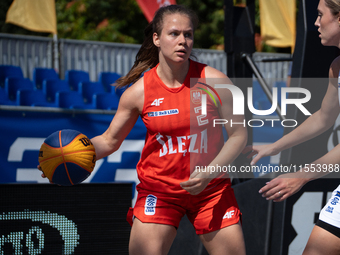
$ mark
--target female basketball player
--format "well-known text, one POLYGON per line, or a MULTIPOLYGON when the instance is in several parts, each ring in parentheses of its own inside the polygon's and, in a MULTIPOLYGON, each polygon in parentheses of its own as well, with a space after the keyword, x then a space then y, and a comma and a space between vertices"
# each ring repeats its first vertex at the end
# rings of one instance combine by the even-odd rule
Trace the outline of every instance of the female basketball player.
MULTIPOLYGON (((340 68, 340 57, 337 57, 330 66, 329 73, 329 82, 328 89, 322 103, 321 108, 307 119, 297 128, 273 144, 261 146, 246 147, 244 153, 251 151, 249 158, 257 154, 252 161, 253 165, 262 157, 278 154, 281 151, 308 140, 320 134, 328 129, 333 125, 339 113, 338 83, 338 79, 340 68)), ((340 204, 330 205, 330 203, 334 203, 334 198, 340 190, 340 186, 338 186, 329 202, 321 211, 318 221, 314 227, 303 254, 329 254, 340 254, 340 204), (332 213, 326 209, 330 206, 334 208, 332 213)), ((276 201, 282 201, 301 189, 301 187, 309 181, 319 178, 329 173, 317 172, 313 172, 306 168, 298 172, 281 175, 265 185, 260 191, 265 198, 276 201)), ((335 46, 340 48, 340 0, 320 0, 318 7, 318 16, 315 24, 318 28, 322 44, 326 46, 335 46)), ((331 165, 340 164, 340 145, 339 145, 322 157, 312 163, 331 165)))
POLYGON ((212 125, 214 118, 225 119, 241 123, 245 117, 232 115, 232 96, 229 90, 218 91, 222 103, 214 104, 213 100, 198 87, 211 91, 208 86, 214 86, 209 78, 219 79, 231 84, 230 80, 220 71, 189 59, 193 47, 194 35, 197 19, 194 13, 182 6, 173 5, 159 8, 152 22, 145 31, 146 38, 139 51, 134 65, 128 74, 117 82, 120 87, 132 84, 122 95, 118 109, 109 127, 103 134, 92 139, 98 159, 105 157, 117 150, 140 116, 147 127, 147 134, 140 161, 137 166, 137 171, 140 182, 137 186, 138 196, 135 206, 128 214, 129 219, 134 218, 131 231, 129 248, 130 254, 167 254, 175 237, 181 219, 186 213, 209 254, 246 254, 242 230, 240 223, 240 214, 229 178, 217 178, 208 171, 203 171, 205 166, 227 166, 233 162, 245 146, 247 138, 246 128, 242 125, 225 125, 228 136, 227 142, 223 143, 222 128, 212 125), (207 114, 204 113, 201 105, 204 93, 207 97, 207 114), (190 78, 200 78, 201 84, 190 78), (140 77, 145 70, 144 76, 140 77))

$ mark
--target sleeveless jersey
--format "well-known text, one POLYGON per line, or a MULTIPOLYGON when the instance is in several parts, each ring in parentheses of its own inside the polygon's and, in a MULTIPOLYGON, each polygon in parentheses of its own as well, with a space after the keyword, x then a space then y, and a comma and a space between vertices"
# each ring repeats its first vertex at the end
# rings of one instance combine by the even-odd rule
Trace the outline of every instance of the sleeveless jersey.
MULTIPOLYGON (((172 194, 189 194, 180 187, 180 183, 189 179, 191 173, 197 169, 208 165, 216 156, 222 148, 224 141, 221 125, 213 126, 213 119, 219 119, 218 108, 203 89, 207 90, 207 86, 204 85, 205 79, 204 69, 206 65, 190 60, 189 70, 183 84, 177 88, 170 88, 165 85, 159 77, 156 71, 157 66, 150 70, 144 74, 144 104, 141 117, 147 129, 145 143, 140 160, 137 165, 137 172, 140 182, 137 187, 137 190, 154 191, 172 194), (207 115, 202 115, 202 95, 206 93, 207 103, 207 115)), ((205 190, 208 190, 214 186, 222 182, 230 185, 230 178, 219 178, 211 181, 205 190)))

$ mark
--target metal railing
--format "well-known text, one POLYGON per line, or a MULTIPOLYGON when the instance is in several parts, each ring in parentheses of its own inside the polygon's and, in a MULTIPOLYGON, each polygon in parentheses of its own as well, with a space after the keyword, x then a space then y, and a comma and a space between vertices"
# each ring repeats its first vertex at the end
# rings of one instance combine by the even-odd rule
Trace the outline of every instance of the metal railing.
POLYGON ((8 34, 4 34, 0 33, 0 65, 11 65, 20 66, 22 70, 25 77, 32 79, 33 69, 36 67, 45 67, 52 68, 52 52, 53 42, 52 38, 41 37, 35 36, 25 36, 8 34))
MULTIPOLYGON (((105 71, 115 72, 119 74, 124 75, 128 72, 133 64, 140 45, 91 41, 64 39, 58 39, 59 59, 59 71, 60 78, 64 78, 65 71, 73 69, 83 70, 89 72, 91 81, 97 81, 99 73, 105 71)), ((33 69, 36 67, 53 67, 53 38, 49 38, 36 36, 30 36, 16 35, 0 33, 0 65, 15 65, 21 67, 25 77, 32 79, 33 69)), ((264 59, 286 58, 290 57, 290 54, 262 53, 255 52, 252 57, 263 77, 271 87, 275 81, 286 81, 289 68, 289 62, 285 61, 271 62, 263 62, 264 59)), ((199 61, 209 65, 219 70, 224 73, 227 73, 227 57, 224 51, 203 49, 194 49, 193 52, 199 61)))

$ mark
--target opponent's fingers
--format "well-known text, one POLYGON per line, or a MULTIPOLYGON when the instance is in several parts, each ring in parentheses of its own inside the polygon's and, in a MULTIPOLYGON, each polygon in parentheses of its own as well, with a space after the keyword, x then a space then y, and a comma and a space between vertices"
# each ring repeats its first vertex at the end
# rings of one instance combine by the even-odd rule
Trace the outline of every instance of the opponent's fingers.
POLYGON ((242 154, 245 154, 253 150, 253 146, 251 145, 246 146, 242 151, 242 154))
POLYGON ((275 202, 280 202, 284 200, 290 196, 288 192, 284 189, 283 189, 276 191, 270 195, 268 194, 267 193, 266 200, 273 200, 275 202))
POLYGON ((282 202, 283 201, 290 196, 288 193, 286 193, 282 195, 275 199, 272 200, 275 202, 282 202))
POLYGON ((255 165, 262 157, 262 155, 256 152, 255 152, 251 155, 249 155, 249 158, 255 155, 257 155, 251 160, 250 164, 252 165, 255 165))
POLYGON ((276 178, 266 183, 266 185, 261 188, 260 187, 259 193, 263 195, 264 196, 269 196, 273 194, 281 189, 279 185, 280 185, 280 182, 278 178, 276 178))
POLYGON ((248 159, 253 157, 259 152, 255 151, 253 151, 247 155, 246 158, 248 158, 248 159))
POLYGON ((278 186, 274 186, 271 188, 265 187, 270 184, 268 184, 262 188, 259 192, 262 196, 263 197, 267 199, 267 200, 271 200, 276 199, 284 195, 284 193, 283 189, 278 186))

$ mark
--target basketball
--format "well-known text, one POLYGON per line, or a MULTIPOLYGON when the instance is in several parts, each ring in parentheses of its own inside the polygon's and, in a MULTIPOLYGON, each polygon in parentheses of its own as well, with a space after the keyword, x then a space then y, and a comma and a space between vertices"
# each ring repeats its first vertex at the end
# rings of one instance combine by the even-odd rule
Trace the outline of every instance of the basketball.
POLYGON ((53 183, 65 186, 69 186, 81 183, 83 181, 90 175, 94 168, 96 160, 96 156, 95 149, 89 138, 85 135, 75 130, 70 130, 66 129, 64 130, 56 131, 46 138, 39 151, 39 162, 41 169, 46 177, 53 183))

